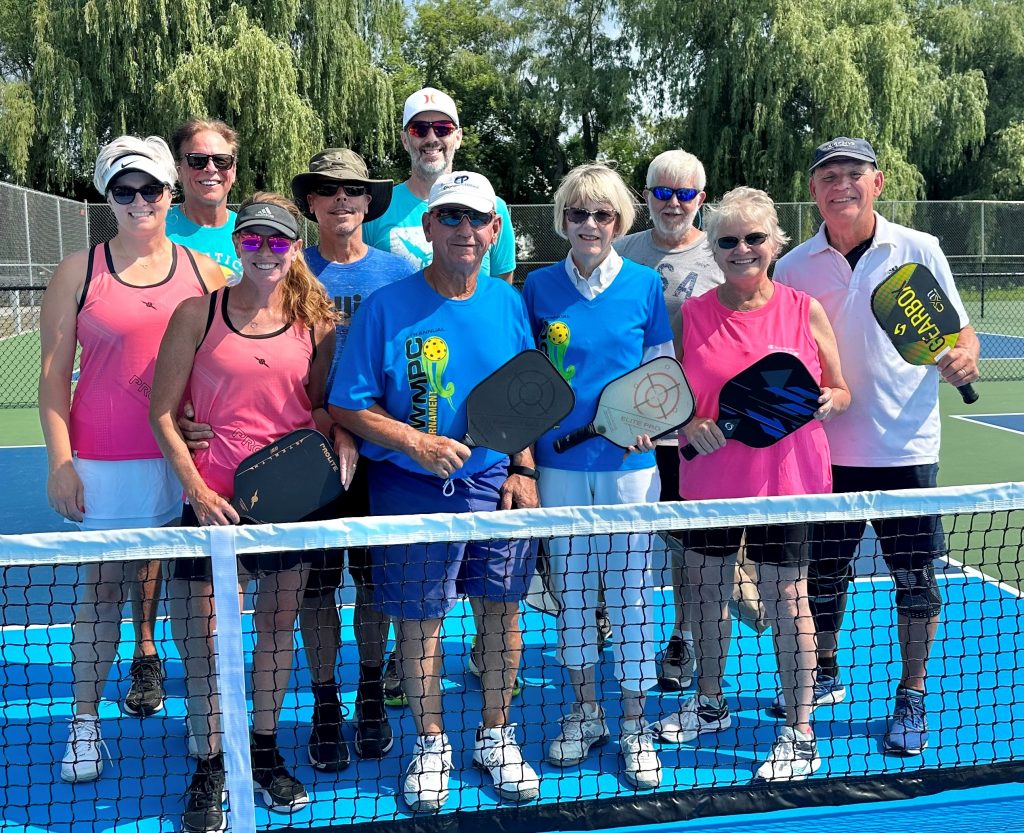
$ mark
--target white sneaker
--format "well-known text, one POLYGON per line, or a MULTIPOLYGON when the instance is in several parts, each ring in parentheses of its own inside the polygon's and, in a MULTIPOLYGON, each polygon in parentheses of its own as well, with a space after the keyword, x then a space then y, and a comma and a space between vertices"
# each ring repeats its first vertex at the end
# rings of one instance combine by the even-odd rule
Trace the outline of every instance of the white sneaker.
POLYGON ((723 700, 718 704, 711 698, 701 693, 686 700, 679 711, 652 726, 653 732, 661 742, 676 744, 691 741, 701 734, 720 731, 732 725, 729 711, 723 700))
POLYGON ((452 766, 452 752, 446 733, 435 735, 423 735, 418 737, 413 752, 413 757, 404 775, 403 788, 403 797, 408 807, 414 812, 438 812, 447 801, 449 794, 449 777, 452 766))
POLYGON ((515 736, 515 723, 500 727, 488 728, 478 727, 473 757, 473 765, 489 773, 496 789, 502 799, 519 802, 533 800, 539 795, 539 779, 532 767, 524 761, 515 736))
POLYGON ((68 783, 93 781, 99 777, 103 769, 102 757, 104 752, 110 757, 109 752, 101 736, 98 718, 90 715, 78 715, 71 719, 69 738, 61 767, 61 779, 68 783))
POLYGON ((635 789, 653 789, 661 785, 661 765, 653 744, 653 737, 649 727, 643 726, 639 731, 622 733, 619 740, 620 748, 625 764, 624 777, 635 789))
POLYGON ((783 726, 766 760, 757 770, 754 777, 754 781, 794 781, 806 779, 820 767, 821 761, 817 754, 816 742, 813 736, 806 736, 797 732, 790 726, 783 726))
POLYGON ((563 767, 576 765, 582 762, 587 756, 591 747, 607 742, 609 735, 602 709, 597 706, 575 704, 571 712, 561 719, 561 730, 558 736, 549 746, 547 760, 554 765, 563 767))

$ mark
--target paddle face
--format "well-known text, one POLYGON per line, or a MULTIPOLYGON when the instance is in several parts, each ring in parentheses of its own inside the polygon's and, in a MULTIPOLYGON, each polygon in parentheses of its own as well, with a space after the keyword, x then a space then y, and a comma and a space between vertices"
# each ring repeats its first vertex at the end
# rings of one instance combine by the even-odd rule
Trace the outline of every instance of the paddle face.
MULTIPOLYGON (((877 286, 872 294, 871 306, 874 317, 903 359, 911 364, 920 366, 933 364, 957 343, 960 327, 960 316, 933 275, 924 265, 912 263, 902 266, 877 286)), ((973 403, 978 397, 969 384, 957 387, 965 403, 973 403)))
POLYGON ((694 413, 694 398, 678 361, 669 357, 659 357, 607 383, 599 397, 596 414, 591 424, 555 442, 555 451, 563 451, 592 436, 601 436, 623 449, 635 443, 637 435, 646 434, 653 440, 667 434, 689 421, 694 413))
POLYGON ((328 440, 320 433, 311 429, 301 429, 290 433, 246 458, 237 468, 234 479, 235 495, 231 503, 243 519, 255 523, 274 523, 299 521, 338 498, 344 492, 340 480, 338 461, 328 440))
POLYGON ((874 316, 902 357, 909 363, 915 365, 930 365, 945 351, 955 346, 960 330, 959 315, 930 271, 923 265, 910 263, 901 267, 877 286, 872 295, 871 306, 874 316))
POLYGON ((811 374, 799 359, 789 353, 775 352, 767 355, 734 377, 724 385, 719 397, 719 416, 717 423, 727 439, 734 439, 750 447, 759 448, 768 447, 812 420, 816 410, 821 391, 811 374))
POLYGON ((538 350, 527 350, 508 361, 475 387, 467 399, 467 431, 465 443, 471 446, 482 446, 507 454, 515 454, 530 446, 544 433, 554 427, 571 412, 575 402, 575 394, 544 353, 538 350))

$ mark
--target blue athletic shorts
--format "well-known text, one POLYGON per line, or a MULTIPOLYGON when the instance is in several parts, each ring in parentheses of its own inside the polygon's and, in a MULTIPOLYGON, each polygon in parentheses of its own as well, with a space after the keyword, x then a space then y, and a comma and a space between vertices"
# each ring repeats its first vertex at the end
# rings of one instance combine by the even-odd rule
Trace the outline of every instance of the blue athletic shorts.
MULTIPOLYGON (((493 601, 517 602, 525 596, 534 568, 536 548, 531 541, 494 540, 459 543, 406 544, 373 548, 371 552, 375 604, 386 614, 393 617, 416 620, 441 618, 454 606, 461 591, 471 596, 493 601)), ((499 503, 499 489, 507 477, 507 461, 469 477, 453 480, 454 492, 447 497, 443 492, 444 482, 439 478, 408 471, 388 462, 367 461, 369 478, 371 510, 374 516, 494 511, 499 503)))

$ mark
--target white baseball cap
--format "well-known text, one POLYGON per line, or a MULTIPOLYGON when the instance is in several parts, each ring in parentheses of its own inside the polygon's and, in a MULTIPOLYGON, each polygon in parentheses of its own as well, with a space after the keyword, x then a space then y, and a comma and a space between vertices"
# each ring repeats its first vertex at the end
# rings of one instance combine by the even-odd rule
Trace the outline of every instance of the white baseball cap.
POLYGON ((496 207, 496 194, 488 179, 479 173, 464 171, 459 171, 443 175, 436 180, 429 193, 428 210, 445 205, 457 205, 483 212, 494 212, 496 207))
POLYGON ((406 127, 413 118, 420 113, 428 111, 437 111, 447 116, 459 127, 459 121, 457 109, 454 100, 447 94, 431 87, 427 87, 417 91, 407 98, 404 106, 402 126, 406 127))

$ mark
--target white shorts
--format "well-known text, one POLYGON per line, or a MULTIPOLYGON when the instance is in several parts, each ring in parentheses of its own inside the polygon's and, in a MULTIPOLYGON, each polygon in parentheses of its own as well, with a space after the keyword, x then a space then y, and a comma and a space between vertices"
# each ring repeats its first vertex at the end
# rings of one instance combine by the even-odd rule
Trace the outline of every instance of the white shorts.
POLYGON ((76 524, 81 528, 94 530, 160 527, 180 516, 183 502, 182 487, 169 462, 162 458, 118 461, 84 459, 74 456, 73 463, 83 484, 85 509, 83 521, 76 524))

